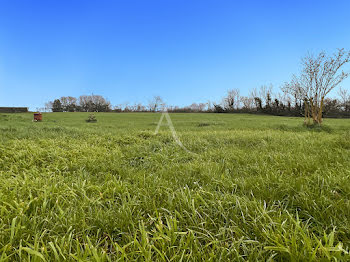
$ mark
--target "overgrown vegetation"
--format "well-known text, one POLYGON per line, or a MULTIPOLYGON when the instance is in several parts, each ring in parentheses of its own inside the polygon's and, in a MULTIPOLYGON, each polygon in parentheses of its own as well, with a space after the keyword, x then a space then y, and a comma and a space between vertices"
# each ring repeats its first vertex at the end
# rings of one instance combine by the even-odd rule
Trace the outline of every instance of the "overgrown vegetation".
POLYGON ((86 118, 86 122, 97 122, 96 116, 94 114, 90 114, 88 118, 87 120, 86 118))
POLYGON ((266 116, 219 114, 170 114, 183 144, 195 154, 188 154, 175 143, 167 127, 162 125, 159 135, 153 135, 160 114, 114 114, 96 113, 99 123, 92 125, 85 122, 89 113, 52 113, 43 115, 44 122, 33 124, 31 114, 0 115, 1 138, 0 151, 0 256, 2 261, 22 260, 27 261, 155 261, 245 261, 276 261, 349 260, 350 232, 350 159, 349 120, 326 119, 323 128, 308 128, 301 126, 301 119, 266 116))

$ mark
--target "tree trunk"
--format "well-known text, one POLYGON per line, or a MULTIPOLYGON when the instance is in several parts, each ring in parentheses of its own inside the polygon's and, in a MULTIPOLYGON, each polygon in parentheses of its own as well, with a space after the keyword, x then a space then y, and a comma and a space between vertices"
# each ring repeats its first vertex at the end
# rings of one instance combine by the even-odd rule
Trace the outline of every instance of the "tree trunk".
POLYGON ((323 120, 322 117, 323 108, 324 104, 324 97, 321 98, 320 106, 318 110, 317 121, 318 124, 321 125, 323 120))
POLYGON ((312 99, 310 99, 311 103, 311 104, 312 110, 311 108, 313 122, 314 124, 321 125, 322 123, 322 115, 324 104, 324 97, 322 97, 319 106, 317 103, 316 105, 314 104, 312 99))
POLYGON ((310 123, 310 110, 309 103, 307 99, 305 99, 304 102, 305 118, 304 123, 305 125, 309 125, 310 123))
POLYGON ((314 124, 317 123, 317 107, 314 103, 312 98, 310 98, 310 100, 311 114, 313 121, 314 124))

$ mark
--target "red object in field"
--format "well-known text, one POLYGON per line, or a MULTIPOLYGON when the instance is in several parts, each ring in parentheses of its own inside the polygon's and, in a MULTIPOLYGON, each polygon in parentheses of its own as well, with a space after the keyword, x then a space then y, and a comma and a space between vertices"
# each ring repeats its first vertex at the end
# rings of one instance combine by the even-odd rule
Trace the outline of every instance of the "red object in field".
POLYGON ((42 114, 40 113, 34 113, 34 121, 42 121, 42 114))

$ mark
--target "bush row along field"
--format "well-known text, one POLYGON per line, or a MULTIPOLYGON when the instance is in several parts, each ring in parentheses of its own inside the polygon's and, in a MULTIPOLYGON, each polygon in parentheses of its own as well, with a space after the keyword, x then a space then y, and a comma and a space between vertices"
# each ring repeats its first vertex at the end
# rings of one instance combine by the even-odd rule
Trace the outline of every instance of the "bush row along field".
POLYGON ((32 122, 32 114, 0 114, 0 261, 7 261, 206 261, 230 261, 259 260, 272 261, 349 260, 350 232, 350 156, 350 120, 326 119, 324 127, 308 129, 302 126, 302 119, 238 114, 171 114, 174 125, 183 144, 195 154, 189 154, 177 145, 164 121, 159 134, 153 134, 161 114, 151 113, 96 113, 97 123, 85 123, 89 113, 49 113, 43 115, 44 122, 32 122))

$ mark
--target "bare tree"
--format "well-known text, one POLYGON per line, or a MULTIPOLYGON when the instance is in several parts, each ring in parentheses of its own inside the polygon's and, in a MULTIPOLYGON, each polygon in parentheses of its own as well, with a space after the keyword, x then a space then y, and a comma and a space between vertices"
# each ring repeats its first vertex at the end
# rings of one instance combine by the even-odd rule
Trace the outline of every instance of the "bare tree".
POLYGON ((93 111, 100 112, 105 112, 110 111, 111 105, 109 101, 107 99, 100 95, 91 95, 91 100, 93 111))
POLYGON ((53 111, 52 110, 53 106, 53 102, 52 101, 48 101, 50 102, 45 103, 45 112, 53 111))
POLYGON ((311 117, 314 124, 322 124, 322 114, 324 107, 324 101, 327 95, 345 79, 349 76, 349 72, 339 71, 343 66, 350 61, 350 52, 348 52, 343 49, 338 49, 338 52, 332 56, 326 56, 325 52, 322 52, 317 56, 309 54, 302 59, 302 65, 303 67, 300 76, 293 76, 292 81, 284 86, 284 91, 293 95, 298 96, 303 98, 305 107, 305 117, 306 125, 310 123, 311 117))
POLYGON ((341 103, 341 107, 344 111, 348 111, 350 107, 350 96, 348 92, 348 90, 340 88, 339 89, 338 94, 340 98, 341 103))
POLYGON ((148 105, 149 111, 154 112, 158 111, 159 110, 163 107, 165 106, 165 105, 161 97, 159 96, 155 96, 149 101, 148 105))
POLYGON ((278 93, 277 96, 278 100, 285 105, 291 104, 292 98, 291 100, 290 94, 283 92, 282 93, 278 93))
POLYGON ((79 104, 81 108, 82 111, 89 112, 105 112, 110 110, 111 109, 111 105, 109 101, 103 97, 99 95, 83 95, 79 97, 79 104))
POLYGON ((198 106, 198 110, 199 112, 203 112, 207 106, 207 104, 205 103, 199 103, 198 106))
POLYGON ((233 90, 229 90, 228 89, 227 94, 225 98, 224 96, 223 103, 224 108, 230 110, 237 109, 239 108, 240 100, 240 93, 239 89, 231 89, 233 90))
POLYGON ((89 112, 89 97, 86 95, 81 95, 79 98, 79 105, 82 111, 89 112))
POLYGON ((204 110, 206 106, 206 104, 204 103, 193 103, 187 108, 191 111, 196 112, 200 112, 204 111, 204 110))
POLYGON ((67 99, 67 111, 72 112, 76 111, 77 103, 77 99, 74 97, 68 96, 67 99))
POLYGON ((60 98, 61 106, 62 104, 63 111, 70 112, 74 112, 76 109, 77 99, 74 97, 70 97, 72 96, 64 97, 64 96, 60 98))
POLYGON ((130 106, 130 110, 134 112, 141 112, 146 111, 145 109, 145 105, 144 107, 141 103, 135 103, 134 105, 130 106))
POLYGON ((249 96, 249 100, 250 98, 253 102, 253 107, 255 106, 256 108, 254 109, 258 110, 258 106, 257 108, 255 101, 258 96, 258 92, 256 88, 254 88, 250 91, 249 96))
POLYGON ((271 83, 269 86, 265 85, 262 85, 259 90, 259 96, 262 100, 262 102, 263 106, 268 107, 270 106, 272 98, 272 89, 273 87, 271 83))
POLYGON ((240 100, 243 105, 243 108, 246 109, 251 110, 254 106, 254 98, 250 97, 243 96, 239 98, 241 99, 240 100))
POLYGON ((214 103, 212 101, 208 100, 206 104, 207 106, 207 111, 213 111, 214 109, 214 103))
POLYGON ((68 111, 66 110, 68 106, 68 101, 67 97, 64 97, 64 96, 59 99, 60 100, 63 111, 68 111))

